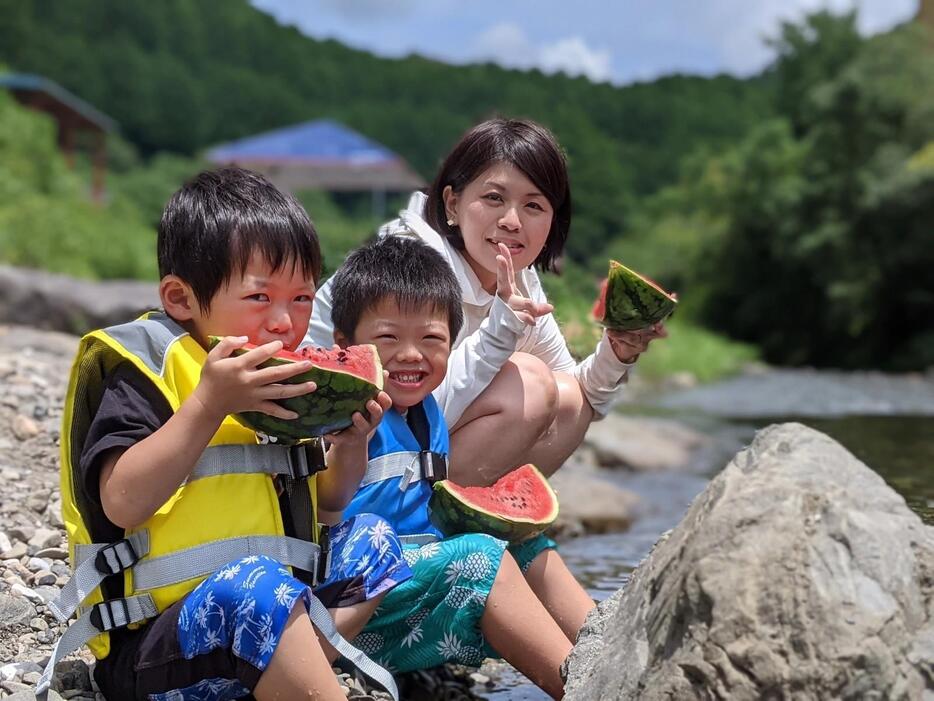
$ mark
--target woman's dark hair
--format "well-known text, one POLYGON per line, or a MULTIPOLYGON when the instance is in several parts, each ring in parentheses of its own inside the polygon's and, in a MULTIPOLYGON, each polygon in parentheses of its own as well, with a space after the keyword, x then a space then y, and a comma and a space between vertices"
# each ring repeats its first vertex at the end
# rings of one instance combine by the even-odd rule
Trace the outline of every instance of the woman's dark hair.
POLYGON ((300 266, 305 276, 318 282, 322 259, 317 234, 305 210, 292 196, 282 192, 260 174, 238 167, 227 167, 218 170, 201 172, 183 185, 168 201, 159 224, 157 249, 160 278, 173 273, 190 285, 200 306, 207 311, 220 286, 227 284, 235 271, 244 273, 254 252, 259 252, 275 272, 287 265, 300 266))
POLYGON ((420 240, 406 236, 385 236, 365 244, 351 252, 334 276, 332 290, 332 319, 335 329, 353 342, 356 329, 362 315, 388 298, 394 299, 401 310, 411 312, 427 306, 445 315, 453 343, 463 323, 460 286, 452 269, 438 252, 420 240))
POLYGON ((466 133, 446 158, 428 192, 426 219, 429 225, 444 236, 458 250, 465 249, 459 226, 448 226, 443 193, 449 185, 455 194, 460 194, 468 184, 495 163, 508 163, 522 171, 542 193, 550 203, 554 211, 551 229, 545 244, 534 264, 542 270, 557 272, 556 262, 566 243, 571 221, 571 197, 565 157, 555 138, 548 129, 530 120, 506 119, 492 119, 475 126, 466 133))

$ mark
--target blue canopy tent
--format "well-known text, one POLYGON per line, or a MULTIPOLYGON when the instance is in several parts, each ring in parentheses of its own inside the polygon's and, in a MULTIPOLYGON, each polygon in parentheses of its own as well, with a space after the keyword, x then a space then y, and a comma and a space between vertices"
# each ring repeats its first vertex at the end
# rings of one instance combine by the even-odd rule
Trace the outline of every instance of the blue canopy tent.
POLYGON ((316 189, 332 192, 371 192, 374 213, 384 215, 386 193, 409 192, 425 185, 424 181, 397 153, 334 121, 322 119, 279 129, 212 147, 206 154, 208 160, 217 164, 234 164, 261 172, 279 187, 293 192, 316 189))

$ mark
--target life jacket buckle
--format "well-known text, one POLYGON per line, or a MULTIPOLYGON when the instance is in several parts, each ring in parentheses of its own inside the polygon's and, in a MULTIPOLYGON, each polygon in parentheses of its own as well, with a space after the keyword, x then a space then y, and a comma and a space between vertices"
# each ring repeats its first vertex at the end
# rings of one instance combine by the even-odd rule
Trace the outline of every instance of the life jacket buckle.
POLYGON ((123 571, 133 566, 140 558, 131 542, 127 538, 105 546, 99 550, 95 558, 95 567, 102 575, 112 575, 123 571))
POLYGON ((326 463, 323 442, 320 438, 290 446, 289 451, 289 462, 290 476, 294 479, 305 479, 316 473, 326 469, 326 463))
POLYGON ((316 586, 326 581, 330 573, 332 551, 329 533, 330 528, 326 525, 321 525, 319 535, 318 544, 320 549, 316 573, 315 571, 316 586))
POLYGON ((101 632, 106 632, 110 630, 128 625, 130 622, 130 614, 129 607, 125 598, 118 598, 101 602, 92 606, 89 616, 89 620, 94 627, 101 632))
POLYGON ((419 459, 421 470, 422 478, 426 480, 431 484, 441 480, 447 479, 447 463, 446 456, 432 451, 423 450, 419 454, 419 459))

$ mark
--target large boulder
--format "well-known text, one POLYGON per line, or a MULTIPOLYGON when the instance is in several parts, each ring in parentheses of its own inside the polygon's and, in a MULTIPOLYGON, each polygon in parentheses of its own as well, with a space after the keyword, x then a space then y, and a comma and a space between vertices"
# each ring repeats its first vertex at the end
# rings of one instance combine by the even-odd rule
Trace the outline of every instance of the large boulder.
POLYGON ((627 587, 600 605, 587 622, 570 660, 566 699, 891 699, 934 699, 934 533, 881 478, 827 436, 798 424, 784 424, 760 430, 750 447, 738 454, 695 501, 683 520, 637 569, 627 587))
POLYGON ((157 283, 127 280, 94 282, 41 271, 0 265, 0 322, 26 325, 47 330, 59 331, 80 335, 90 330, 132 320, 141 313, 160 306, 157 283))

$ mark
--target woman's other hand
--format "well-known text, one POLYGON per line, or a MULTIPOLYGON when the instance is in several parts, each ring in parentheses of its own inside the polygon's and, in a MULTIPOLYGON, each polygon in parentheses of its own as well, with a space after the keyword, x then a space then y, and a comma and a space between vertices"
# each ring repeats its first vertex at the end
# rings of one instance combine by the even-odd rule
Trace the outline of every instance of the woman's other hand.
POLYGON ((645 352, 652 341, 659 338, 664 338, 669 335, 662 321, 651 326, 633 331, 607 330, 606 335, 617 357, 621 362, 629 364, 634 363, 641 353, 645 352))
POLYGON ((553 304, 537 302, 521 294, 515 281, 515 273, 511 255, 508 248, 501 242, 498 247, 500 254, 496 256, 497 264, 497 284, 496 293, 514 312, 526 325, 535 325, 536 319, 553 311, 553 304))

